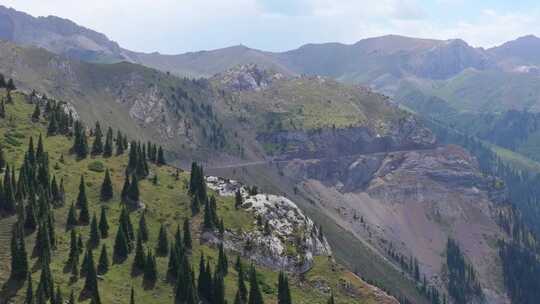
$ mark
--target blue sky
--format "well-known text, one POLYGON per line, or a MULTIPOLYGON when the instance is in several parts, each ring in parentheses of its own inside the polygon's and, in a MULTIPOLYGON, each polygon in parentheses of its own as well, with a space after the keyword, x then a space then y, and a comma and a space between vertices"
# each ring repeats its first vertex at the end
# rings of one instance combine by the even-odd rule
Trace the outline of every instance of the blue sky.
POLYGON ((157 51, 171 54, 243 44, 250 47, 273 51, 293 49, 306 43, 334 42, 353 43, 364 38, 389 34, 399 34, 417 37, 442 39, 461 38, 474 46, 491 47, 527 34, 540 35, 540 1, 466 0, 245 0, 96 0, 83 2, 70 0, 0 0, 0 4, 13 7, 36 16, 55 15, 70 19, 80 24, 104 33, 124 47, 135 50, 148 52, 157 51))

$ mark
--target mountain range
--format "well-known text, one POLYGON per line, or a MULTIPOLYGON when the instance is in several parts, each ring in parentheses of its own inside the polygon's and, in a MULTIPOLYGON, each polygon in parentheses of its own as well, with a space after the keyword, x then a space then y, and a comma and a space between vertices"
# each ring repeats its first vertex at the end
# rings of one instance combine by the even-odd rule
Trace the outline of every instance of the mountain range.
POLYGON ((515 173, 513 165, 517 155, 540 167, 534 160, 540 117, 535 112, 540 112, 539 70, 540 58, 540 37, 526 36, 491 49, 474 48, 462 40, 419 39, 392 35, 366 39, 350 45, 337 43, 311 44, 286 52, 268 52, 241 46, 175 55, 136 52, 125 49, 102 34, 55 16, 36 17, 0 6, 0 73, 14 79, 18 90, 45 100, 49 97, 65 101, 76 117, 91 125, 98 121, 119 130, 136 140, 157 142, 163 146, 171 163, 186 168, 192 160, 203 163, 208 173, 239 180, 250 186, 289 197, 311 218, 323 227, 335 257, 347 267, 406 303, 437 303, 447 296, 449 303, 461 303, 451 284, 465 284, 455 288, 466 293, 466 303, 522 303, 509 291, 507 260, 502 253, 513 241, 526 243, 527 252, 533 252, 536 240, 525 227, 520 210, 530 226, 537 219, 533 202, 540 197, 535 191, 519 191, 515 184, 532 183, 533 171, 515 173), (450 252, 457 255, 457 267, 466 269, 467 279, 454 277, 455 264, 450 252), (461 249, 452 251, 455 240, 461 249))

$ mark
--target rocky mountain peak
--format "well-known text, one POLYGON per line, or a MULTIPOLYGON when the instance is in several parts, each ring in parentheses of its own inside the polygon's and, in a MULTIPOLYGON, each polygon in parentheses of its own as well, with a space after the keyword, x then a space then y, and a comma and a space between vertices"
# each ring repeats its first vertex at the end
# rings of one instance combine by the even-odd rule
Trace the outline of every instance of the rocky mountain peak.
POLYGON ((226 89, 233 91, 260 91, 265 89, 275 81, 285 78, 283 74, 260 68, 257 64, 250 63, 252 64, 247 64, 239 65, 215 76, 214 78, 226 89))

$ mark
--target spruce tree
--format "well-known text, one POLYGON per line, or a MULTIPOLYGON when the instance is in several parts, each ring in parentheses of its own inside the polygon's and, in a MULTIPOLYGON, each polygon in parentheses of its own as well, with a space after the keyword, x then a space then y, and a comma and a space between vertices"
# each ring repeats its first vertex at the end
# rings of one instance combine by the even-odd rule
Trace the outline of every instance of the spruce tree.
POLYGON ((123 136, 119 130, 117 131, 116 142, 116 155, 121 155, 123 154, 125 149, 124 148, 123 136))
POLYGON ((148 249, 148 253, 146 259, 143 276, 143 281, 147 284, 152 286, 156 282, 157 278, 157 267, 156 260, 152 253, 150 249, 148 249))
POLYGON ((237 262, 238 280, 238 294, 242 303, 247 303, 248 297, 248 293, 247 288, 245 282, 245 275, 242 263, 241 262, 239 255, 237 258, 237 262))
POLYGON ((96 122, 95 128, 94 131, 94 136, 95 138, 92 147, 91 154, 94 155, 102 154, 103 152, 103 143, 102 138, 103 136, 99 122, 96 122))
POLYGON ((25 207, 24 228, 28 231, 31 232, 35 231, 35 230, 37 226, 37 221, 35 209, 35 195, 33 194, 32 193, 31 198, 25 207))
POLYGON ((0 100, 0 118, 1 118, 5 119, 6 117, 5 103, 3 99, 1 102, 0 100))
POLYGON ((109 260, 107 252, 106 245, 104 244, 103 243, 101 251, 97 268, 97 273, 101 275, 105 274, 108 271, 109 267, 109 260))
POLYGON ((164 256, 168 254, 169 248, 167 233, 165 226, 161 224, 158 237, 158 242, 156 250, 157 255, 162 256, 164 256))
POLYGON ((135 176, 133 176, 131 180, 130 186, 127 194, 128 200, 128 202, 134 205, 138 203, 139 201, 139 195, 140 195, 138 183, 138 178, 135 176))
POLYGON ((33 113, 32 112, 31 120, 34 122, 38 122, 41 114, 40 108, 38 103, 36 102, 33 113))
POLYGON ((128 195, 130 187, 130 180, 128 175, 126 173, 121 195, 121 199, 123 203, 127 203, 128 201, 128 195))
POLYGON ((88 203, 86 193, 86 187, 84 177, 84 175, 81 175, 80 179, 78 197, 77 195, 76 203, 76 207, 80 209, 81 208, 86 204, 87 205, 88 203))
POLYGON ((129 253, 129 250, 128 241, 124 231, 121 226, 120 226, 117 231, 117 232, 114 245, 113 254, 114 259, 115 263, 122 263, 127 257, 129 253))
POLYGON ((94 248, 95 248, 99 245, 101 238, 98 226, 97 219, 97 218, 94 212, 91 222, 90 229, 90 233, 88 243, 89 241, 89 247, 94 248))
POLYGON ((77 236, 75 230, 73 230, 75 229, 71 230, 70 239, 70 248, 68 256, 68 260, 66 264, 67 268, 71 268, 75 262, 78 262, 78 257, 80 253, 80 249, 78 247, 77 236))
POLYGON ((132 286, 131 291, 130 300, 130 304, 135 304, 135 296, 134 289, 132 286))
POLYGON ((106 213, 106 209, 103 205, 101 208, 101 211, 99 223, 99 227, 101 238, 108 238, 109 225, 108 222, 106 213))
POLYGON ((24 304, 33 304, 35 303, 34 300, 33 285, 32 280, 30 273, 28 273, 27 276, 27 284, 26 295, 25 299, 24 304))
POLYGON ((101 186, 100 197, 101 201, 107 201, 113 198, 113 188, 112 181, 110 175, 108 167, 105 172, 104 179, 101 186))
POLYGON ((141 235, 142 234, 138 233, 137 237, 135 253, 135 257, 134 257, 132 269, 133 273, 138 273, 144 270, 145 269, 146 261, 146 257, 147 258, 144 252, 143 244, 142 240, 141 235))
POLYGON ((237 190, 235 193, 235 208, 238 209, 242 206, 243 202, 243 198, 240 190, 237 190))
POLYGON ((51 299, 54 295, 54 284, 52 276, 50 269, 50 263, 48 262, 44 262, 46 263, 41 263, 41 271, 40 278, 38 286, 38 290, 41 290, 45 299, 51 299))
POLYGON ((288 279, 285 273, 281 272, 280 271, 278 282, 278 304, 292 304, 291 300, 291 296, 289 286, 288 279))
POLYGON ((56 293, 54 299, 54 304, 64 304, 63 295, 59 286, 57 286, 56 293))
POLYGON ((198 285, 197 283, 199 296, 200 297, 205 299, 212 304, 213 300, 212 294, 213 292, 211 272, 210 266, 206 267, 204 256, 201 252, 201 255, 199 265, 199 270, 198 285))
POLYGON ((160 165, 165 165, 166 163, 164 155, 164 152, 161 146, 160 146, 158 150, 157 160, 157 164, 160 165))
POLYGON ((78 223, 76 216, 76 210, 74 204, 72 204, 69 209, 67 217, 66 225, 66 229, 68 230, 76 226, 78 223))
POLYGON ((260 290, 256 272, 255 267, 252 265, 250 272, 250 289, 248 301, 248 304, 262 304, 264 303, 262 295, 260 290))
POLYGON ((12 227, 11 250, 11 270, 10 279, 17 281, 24 281, 28 274, 28 269, 29 269, 26 249, 25 248, 24 233, 20 224, 17 221, 12 227))
POLYGON ((228 273, 228 260, 226 255, 224 251, 223 245, 221 242, 219 245, 218 262, 216 271, 220 273, 221 273, 222 276, 226 276, 228 273))
POLYGON ((146 212, 144 211, 143 211, 140 217, 139 222, 139 231, 141 238, 142 242, 147 242, 149 238, 149 234, 148 229, 146 222, 146 215, 145 217, 146 212))
POLYGON ((107 131, 105 143, 105 145, 103 149, 103 156, 107 158, 112 156, 113 152, 113 131, 111 127, 109 127, 107 131))
POLYGON ((82 159, 87 157, 89 151, 85 127, 84 126, 80 121, 75 121, 74 128, 74 141, 72 149, 73 153, 75 153, 79 159, 82 159))
POLYGON ((213 304, 226 304, 225 295, 225 289, 223 275, 222 273, 216 270, 216 272, 214 276, 213 291, 213 304))
POLYGON ((89 248, 87 251, 87 255, 88 259, 86 263, 85 280, 84 286, 83 288, 84 292, 85 292, 92 297, 95 297, 99 295, 98 286, 97 275, 95 266, 93 258, 93 254, 91 250, 89 248))
POLYGON ((192 239, 191 235, 190 222, 188 218, 186 218, 184 219, 183 228, 183 242, 184 246, 187 250, 191 250, 192 248, 192 239))

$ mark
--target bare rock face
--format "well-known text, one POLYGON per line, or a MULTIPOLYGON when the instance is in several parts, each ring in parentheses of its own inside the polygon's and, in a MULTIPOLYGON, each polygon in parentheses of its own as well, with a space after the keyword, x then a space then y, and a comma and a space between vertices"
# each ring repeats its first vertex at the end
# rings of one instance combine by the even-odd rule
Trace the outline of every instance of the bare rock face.
POLYGON ((280 73, 275 73, 264 69, 260 69, 256 64, 248 64, 239 66, 214 76, 224 88, 231 91, 259 91, 263 90, 272 84, 273 81, 284 78, 284 75, 280 73))
POLYGON ((497 224, 497 207, 507 200, 507 190, 501 181, 480 172, 476 159, 463 149, 456 146, 445 146, 432 149, 371 154, 331 160, 295 160, 282 167, 284 174, 299 180, 303 191, 317 198, 323 209, 340 218, 357 235, 368 242, 384 256, 390 248, 407 257, 413 256, 419 260, 421 272, 433 284, 442 290, 446 288, 444 272, 446 240, 450 237, 458 241, 463 251, 476 270, 485 294, 489 296, 489 303, 509 303, 500 280, 502 276, 496 240, 507 237, 497 224))
POLYGON ((303 273, 313 267, 313 256, 332 256, 332 251, 327 241, 317 226, 290 200, 282 196, 266 194, 249 195, 246 188, 236 181, 213 177, 206 177, 208 188, 215 190, 222 196, 233 196, 237 190, 241 191, 244 201, 242 207, 252 213, 257 220, 257 228, 251 231, 236 232, 232 231, 226 231, 222 241, 211 233, 205 233, 202 237, 206 242, 217 243, 223 242, 225 248, 237 252, 261 265, 275 269, 284 269, 291 272, 303 273))

